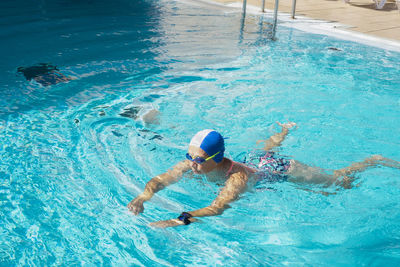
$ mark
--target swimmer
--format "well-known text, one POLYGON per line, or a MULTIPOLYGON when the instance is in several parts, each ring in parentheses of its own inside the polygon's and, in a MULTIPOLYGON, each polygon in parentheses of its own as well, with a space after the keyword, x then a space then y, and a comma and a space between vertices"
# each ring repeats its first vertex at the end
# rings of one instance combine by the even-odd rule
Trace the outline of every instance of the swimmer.
POLYGON ((27 80, 29 81, 33 79, 34 80, 40 84, 44 86, 48 86, 56 84, 62 82, 66 82, 72 80, 72 78, 66 76, 59 71, 56 67, 46 63, 38 63, 40 64, 28 67, 19 67, 16 72, 22 73, 26 79, 27 80))
MULTIPOLYGON (((180 162, 168 171, 153 178, 146 184, 144 192, 131 201, 128 205, 129 210, 136 215, 144 211, 144 202, 150 200, 154 194, 167 186, 180 180, 185 173, 204 175, 213 180, 218 179, 226 183, 213 202, 207 207, 192 211, 182 212, 176 219, 154 222, 149 225, 162 228, 189 224, 196 221, 200 217, 220 215, 228 208, 230 203, 234 202, 240 195, 246 191, 251 184, 251 179, 260 180, 266 180, 271 182, 282 181, 287 181, 295 183, 307 183, 329 185, 335 184, 344 188, 351 188, 354 179, 352 175, 378 165, 396 168, 400 168, 400 162, 385 158, 379 155, 372 156, 361 162, 353 163, 348 167, 334 171, 330 174, 322 169, 306 165, 293 159, 289 160, 278 156, 272 149, 280 146, 289 132, 296 124, 292 122, 283 124, 276 122, 283 130, 263 142, 264 146, 260 154, 256 153, 243 162, 236 162, 224 156, 224 138, 217 132, 213 130, 204 130, 199 132, 191 139, 185 161, 180 162)), ((327 192, 316 192, 323 194, 327 192)))

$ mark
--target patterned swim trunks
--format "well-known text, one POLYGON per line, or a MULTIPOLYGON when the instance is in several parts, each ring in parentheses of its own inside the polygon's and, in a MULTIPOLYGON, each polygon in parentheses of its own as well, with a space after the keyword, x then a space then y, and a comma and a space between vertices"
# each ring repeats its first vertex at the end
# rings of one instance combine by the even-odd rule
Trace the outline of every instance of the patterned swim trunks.
POLYGON ((287 158, 278 157, 275 153, 270 151, 266 152, 262 152, 254 153, 255 152, 250 153, 248 159, 244 159, 244 163, 249 166, 257 170, 256 174, 260 180, 270 182, 282 182, 287 181, 288 177, 287 172, 290 167, 290 160, 286 159, 287 158))

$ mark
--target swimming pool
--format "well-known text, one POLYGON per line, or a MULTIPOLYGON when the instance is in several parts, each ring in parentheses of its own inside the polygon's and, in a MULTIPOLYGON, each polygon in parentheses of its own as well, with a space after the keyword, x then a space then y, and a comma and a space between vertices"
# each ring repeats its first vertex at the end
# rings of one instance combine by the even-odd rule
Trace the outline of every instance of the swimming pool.
POLYGON ((141 191, 148 180, 184 158, 188 142, 193 134, 204 128, 215 128, 227 137, 227 155, 234 158, 255 147, 255 141, 276 133, 275 121, 295 121, 299 127, 289 135, 279 152, 308 164, 331 169, 341 168, 375 153, 400 161, 400 98, 399 53, 282 27, 278 28, 276 43, 271 41, 264 35, 268 25, 256 16, 249 15, 243 28, 240 12, 171 1, 32 1, 2 2, 0 31, 2 56, 0 104, 0 217, 0 265, 131 265, 148 266, 205 265, 210 266, 237 265, 394 265, 400 263, 400 189, 399 170, 384 168, 371 169, 359 175, 360 186, 328 197, 308 192, 301 186, 289 183, 266 185, 247 193, 221 216, 202 219, 203 223, 163 230, 149 228, 147 223, 176 217, 182 211, 200 208, 210 204, 218 192, 219 186, 204 179, 185 179, 158 193, 145 207, 144 215, 134 216, 127 211, 126 204, 141 191), (47 87, 26 80, 16 72, 18 67, 33 65, 40 62, 51 62, 76 80, 47 87), (145 125, 140 117, 150 109, 160 110, 158 124, 145 125), (128 110, 130 117, 120 115, 128 110))

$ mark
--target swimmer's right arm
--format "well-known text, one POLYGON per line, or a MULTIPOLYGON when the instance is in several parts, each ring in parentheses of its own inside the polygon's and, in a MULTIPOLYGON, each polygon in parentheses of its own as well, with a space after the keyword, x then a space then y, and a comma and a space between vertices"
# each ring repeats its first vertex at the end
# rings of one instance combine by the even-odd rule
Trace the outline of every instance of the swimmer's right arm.
POLYGON ((146 201, 150 200, 153 195, 167 186, 174 183, 178 181, 182 178, 182 175, 190 169, 189 161, 185 160, 177 164, 170 170, 153 178, 147 183, 145 187, 144 192, 131 201, 128 205, 128 209, 136 215, 143 212, 144 208, 143 203, 146 201))

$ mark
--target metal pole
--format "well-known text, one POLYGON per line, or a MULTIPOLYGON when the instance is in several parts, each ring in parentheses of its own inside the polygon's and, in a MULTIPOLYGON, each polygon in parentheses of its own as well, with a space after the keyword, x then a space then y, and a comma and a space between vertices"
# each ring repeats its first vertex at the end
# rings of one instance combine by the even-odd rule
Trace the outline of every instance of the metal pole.
POLYGON ((242 13, 241 23, 240 26, 239 39, 239 43, 240 45, 243 41, 244 23, 245 25, 245 15, 246 14, 242 13))
POLYGON ((262 0, 262 12, 265 12, 265 0, 262 0))
POLYGON ((279 4, 279 0, 275 0, 274 16, 274 19, 272 31, 272 35, 273 39, 275 38, 276 26, 277 22, 278 8, 279 4))
POLYGON ((247 0, 243 0, 243 14, 245 15, 246 14, 246 10, 247 0))
POLYGON ((292 3, 292 19, 295 19, 295 15, 296 5, 296 0, 293 0, 292 3))

